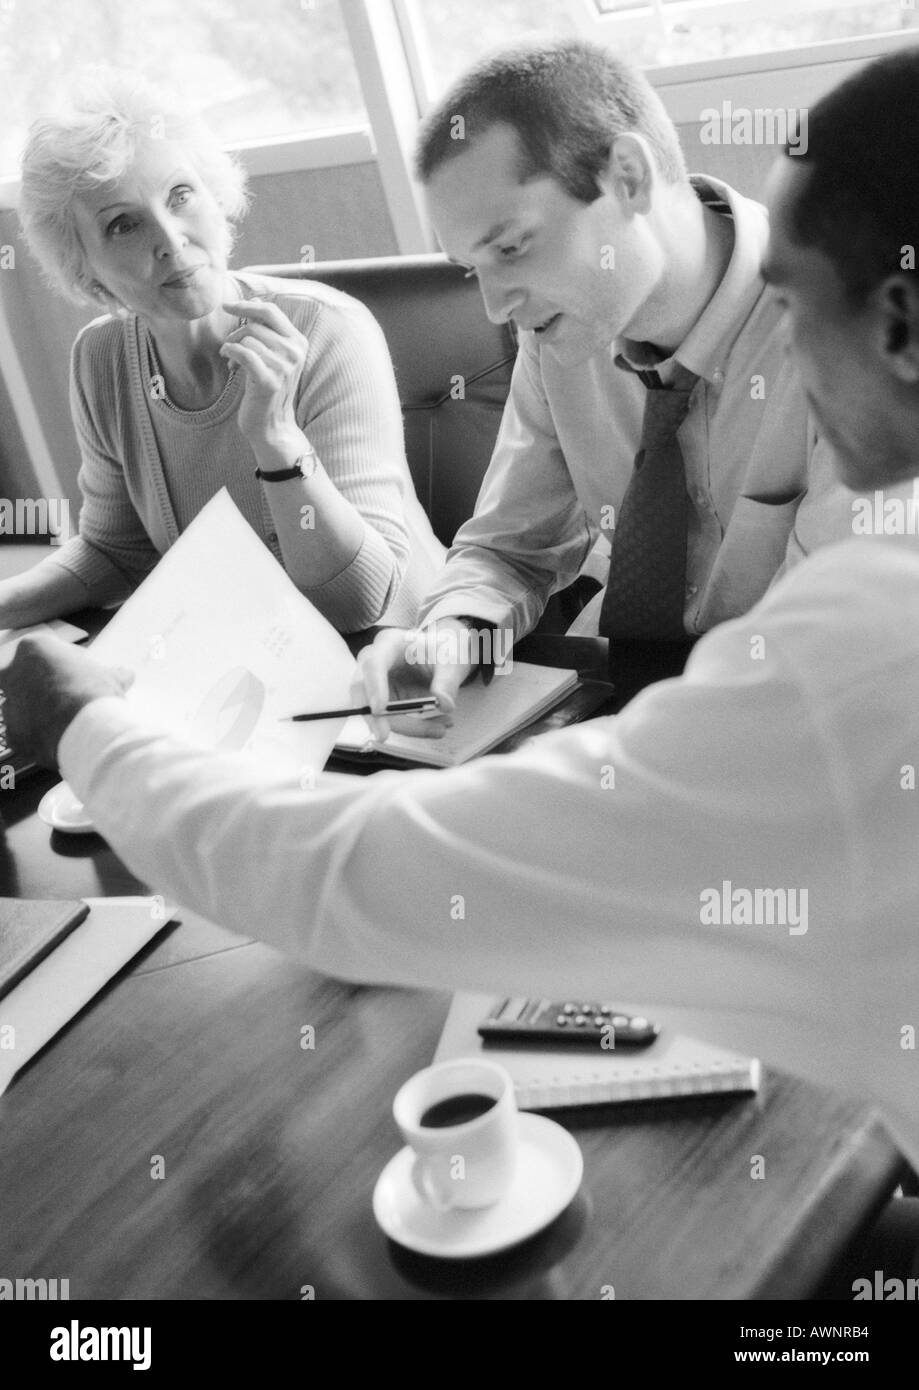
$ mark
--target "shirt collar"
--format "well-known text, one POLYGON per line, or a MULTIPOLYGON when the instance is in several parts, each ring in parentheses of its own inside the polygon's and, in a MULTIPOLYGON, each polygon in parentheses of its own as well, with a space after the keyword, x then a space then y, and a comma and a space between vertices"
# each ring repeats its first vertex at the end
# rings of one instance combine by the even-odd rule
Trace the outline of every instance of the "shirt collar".
POLYGON ((764 288, 760 267, 768 238, 767 210, 760 204, 739 194, 728 185, 713 177, 693 175, 690 182, 701 201, 733 219, 734 245, 726 270, 713 296, 681 344, 669 358, 662 358, 651 345, 620 339, 615 346, 618 352, 615 363, 626 370, 655 368, 666 383, 674 377, 677 363, 717 386, 723 382, 727 358, 734 343, 764 288))

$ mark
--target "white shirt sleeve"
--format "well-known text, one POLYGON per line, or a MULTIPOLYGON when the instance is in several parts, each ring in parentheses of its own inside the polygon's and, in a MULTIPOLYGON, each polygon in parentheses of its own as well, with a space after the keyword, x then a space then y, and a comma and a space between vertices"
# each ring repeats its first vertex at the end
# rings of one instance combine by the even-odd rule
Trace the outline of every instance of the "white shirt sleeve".
POLYGON ((418 622, 427 624, 448 616, 474 616, 500 627, 512 627, 517 640, 535 626, 551 594, 575 580, 599 532, 588 520, 562 452, 540 374, 539 356, 528 333, 522 342, 492 459, 483 482, 474 515, 459 528, 437 582, 422 606, 418 622))
MULTIPOLYGON (((919 749, 919 700, 900 707, 894 725, 878 725, 869 696, 883 687, 877 664, 902 659, 902 641, 877 630, 879 612, 854 560, 821 567, 826 550, 809 566, 818 583, 799 584, 800 570, 751 615, 720 627, 697 646, 685 677, 645 690, 621 715, 542 737, 512 756, 491 756, 447 772, 382 773, 365 780, 326 774, 312 792, 259 773, 243 757, 202 753, 136 726, 125 703, 106 699, 85 707, 59 745, 62 770, 117 853, 148 884, 229 928, 307 956, 314 966, 345 978, 569 997, 606 997, 643 1004, 673 1023, 704 1010, 707 1035, 832 1084, 847 1084, 884 1097, 889 1113, 902 1101, 871 1041, 880 1028, 892 1053, 898 1021, 909 1024, 915 991, 914 934, 916 799, 906 799, 897 778, 908 748, 919 749), (768 921, 738 920, 733 892, 771 901, 768 921), (871 640, 858 641, 861 612, 871 640)), ((901 1110, 914 1111, 915 1068, 901 1110)), ((919 567, 912 561, 913 592, 919 610, 919 567)), ((912 640, 919 681, 919 636, 912 640)))

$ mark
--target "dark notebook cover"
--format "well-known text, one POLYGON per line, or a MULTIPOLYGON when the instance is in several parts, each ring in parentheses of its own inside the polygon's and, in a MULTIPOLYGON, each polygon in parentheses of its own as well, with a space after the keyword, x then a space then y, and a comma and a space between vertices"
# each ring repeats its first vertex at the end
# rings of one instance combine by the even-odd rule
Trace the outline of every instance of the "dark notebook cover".
MULTIPOLYGON (((609 713, 608 707, 615 693, 613 686, 605 681, 588 678, 582 678, 558 703, 525 727, 509 736, 492 749, 490 753, 505 753, 513 751, 537 735, 609 713)), ((358 771, 367 773, 385 769, 412 770, 429 766, 423 763, 399 758, 382 751, 365 752, 334 748, 328 763, 329 770, 358 771)))
POLYGON ((40 900, 0 898, 0 1000, 6 995, 78 925, 88 916, 89 908, 79 901, 40 900))

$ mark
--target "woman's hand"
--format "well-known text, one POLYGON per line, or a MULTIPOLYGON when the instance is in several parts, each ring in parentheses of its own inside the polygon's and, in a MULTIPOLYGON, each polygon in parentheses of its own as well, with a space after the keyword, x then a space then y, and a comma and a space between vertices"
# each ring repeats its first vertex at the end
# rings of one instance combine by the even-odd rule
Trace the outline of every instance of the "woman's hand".
POLYGON ((309 350, 309 342, 275 304, 256 299, 224 302, 223 310, 249 321, 230 333, 220 351, 224 358, 239 365, 245 375, 245 389, 238 415, 239 428, 256 451, 279 449, 300 433, 295 414, 296 393, 309 350))

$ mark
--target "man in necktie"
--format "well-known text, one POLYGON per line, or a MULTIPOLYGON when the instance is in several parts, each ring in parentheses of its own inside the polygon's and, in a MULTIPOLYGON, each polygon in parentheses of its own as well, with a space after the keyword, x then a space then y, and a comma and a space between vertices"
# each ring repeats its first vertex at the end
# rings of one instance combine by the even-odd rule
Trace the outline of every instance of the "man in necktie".
POLYGON ((627 699, 652 674, 679 674, 688 650, 684 616, 689 499, 679 435, 699 377, 680 367, 669 384, 653 368, 637 372, 646 390, 640 445, 613 534, 608 580, 600 611, 599 634, 610 640, 610 667, 618 685, 618 695, 627 699))
MULTIPOLYGON (((598 590, 572 630, 610 636, 614 679, 619 654, 652 651, 655 673, 680 669, 689 647, 702 632, 747 610, 762 596, 780 568, 801 554, 795 527, 808 516, 810 545, 851 534, 851 513, 830 504, 842 489, 811 487, 829 472, 830 453, 820 442, 780 329, 780 314, 758 272, 768 233, 766 210, 713 177, 689 175, 676 130, 646 78, 604 48, 572 41, 498 55, 462 78, 428 119, 420 137, 417 168, 443 250, 477 277, 488 316, 519 330, 519 352, 495 450, 473 517, 459 530, 440 578, 420 610, 428 649, 439 652, 436 667, 418 669, 419 634, 385 630, 361 660, 370 698, 429 683, 449 712, 460 684, 471 672, 469 628, 501 628, 501 650, 536 626, 551 596, 579 581, 598 590), (458 660, 444 662, 452 640, 458 660)), ((436 736, 442 722, 429 720, 399 729, 436 736)))

